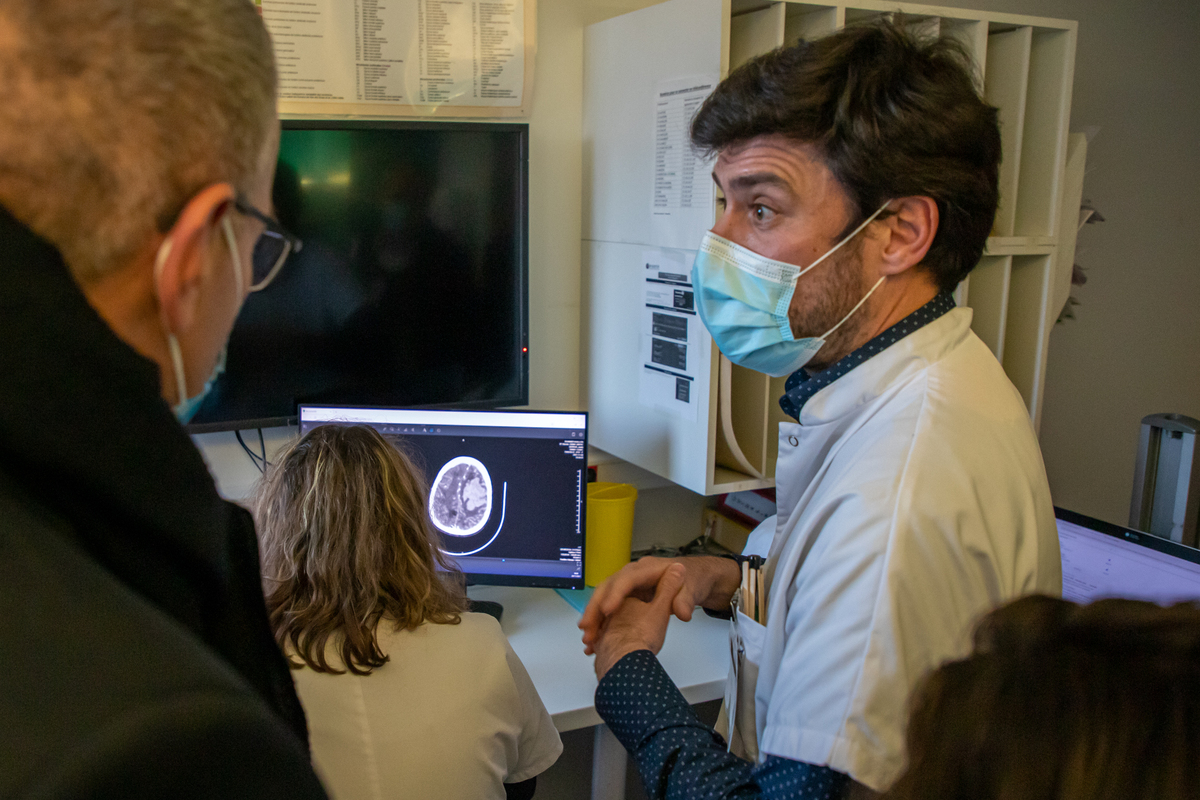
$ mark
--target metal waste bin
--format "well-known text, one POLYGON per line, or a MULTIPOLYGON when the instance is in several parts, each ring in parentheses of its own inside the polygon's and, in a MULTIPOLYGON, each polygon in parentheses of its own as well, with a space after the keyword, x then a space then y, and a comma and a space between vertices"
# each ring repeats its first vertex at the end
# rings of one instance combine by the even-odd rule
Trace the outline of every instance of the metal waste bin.
POLYGON ((1197 435, 1200 431, 1200 420, 1179 414, 1152 414, 1142 420, 1129 520, 1130 527, 1193 547, 1197 546, 1198 518, 1200 514, 1200 459, 1196 450, 1197 435))

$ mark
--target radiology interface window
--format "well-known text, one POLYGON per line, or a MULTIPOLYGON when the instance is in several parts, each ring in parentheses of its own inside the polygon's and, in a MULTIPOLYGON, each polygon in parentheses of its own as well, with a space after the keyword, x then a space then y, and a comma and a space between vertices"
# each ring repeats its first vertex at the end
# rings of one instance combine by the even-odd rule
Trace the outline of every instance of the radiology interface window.
POLYGON ((430 521, 440 536, 440 547, 474 583, 583 588, 584 508, 587 448, 586 413, 543 412, 416 410, 302 406, 299 413, 302 434, 321 424, 366 424, 407 453, 424 474, 430 488, 427 500, 430 521))

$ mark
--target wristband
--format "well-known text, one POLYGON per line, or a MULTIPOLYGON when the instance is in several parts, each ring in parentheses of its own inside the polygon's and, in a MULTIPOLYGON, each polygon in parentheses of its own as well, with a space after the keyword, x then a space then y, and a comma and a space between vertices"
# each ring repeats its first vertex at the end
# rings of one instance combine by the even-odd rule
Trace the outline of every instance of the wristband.
MULTIPOLYGON (((761 569, 765 561, 760 555, 746 555, 734 553, 708 553, 711 555, 733 561, 740 570, 742 565, 746 564, 748 568, 756 570, 761 569)), ((706 615, 712 618, 724 620, 731 620, 733 615, 731 609, 713 610, 702 606, 706 615)))
MULTIPOLYGON (((738 565, 738 570, 742 571, 742 583, 732 598, 740 601, 739 605, 751 619, 760 622, 766 618, 767 598, 762 589, 762 568, 766 560, 759 555, 743 555, 739 553, 709 553, 719 558, 727 559, 738 565)), ((704 608, 704 612, 715 619, 732 619, 734 606, 731 600, 730 609, 715 610, 704 608)))

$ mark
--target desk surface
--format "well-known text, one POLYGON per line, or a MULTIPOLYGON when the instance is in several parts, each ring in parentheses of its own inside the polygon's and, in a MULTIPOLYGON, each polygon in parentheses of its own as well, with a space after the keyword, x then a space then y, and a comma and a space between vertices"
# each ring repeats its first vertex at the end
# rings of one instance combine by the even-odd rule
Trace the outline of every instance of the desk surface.
MULTIPOLYGON (((594 707, 595 678, 591 656, 585 656, 577 624, 580 614, 551 589, 475 586, 468 592, 473 599, 494 601, 503 604, 502 627, 514 650, 521 659, 559 731, 567 731, 601 723, 594 707)), ((690 623, 671 618, 660 661, 690 703, 698 703, 722 697, 729 664, 729 623, 711 618, 698 609, 690 623)))

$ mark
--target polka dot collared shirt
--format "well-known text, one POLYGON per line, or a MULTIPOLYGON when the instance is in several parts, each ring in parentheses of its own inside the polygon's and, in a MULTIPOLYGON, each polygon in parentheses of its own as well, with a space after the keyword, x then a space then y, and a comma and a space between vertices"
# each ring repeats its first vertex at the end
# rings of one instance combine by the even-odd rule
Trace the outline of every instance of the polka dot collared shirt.
POLYGON ((803 367, 792 374, 785 383, 785 393, 778 402, 787 415, 798 421, 802 407, 813 395, 873 356, 910 334, 954 309, 956 305, 952 292, 944 291, 917 310, 826 369, 811 374, 803 367))
POLYGON ((597 712, 635 760, 648 795, 657 800, 716 800, 723 798, 779 800, 844 800, 851 784, 847 775, 825 767, 773 756, 756 765, 728 753, 725 741, 710 727, 701 722, 651 651, 642 650, 627 654, 611 668, 598 685, 595 698, 597 712))

